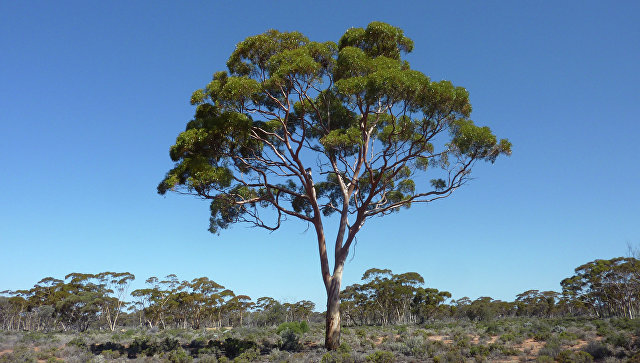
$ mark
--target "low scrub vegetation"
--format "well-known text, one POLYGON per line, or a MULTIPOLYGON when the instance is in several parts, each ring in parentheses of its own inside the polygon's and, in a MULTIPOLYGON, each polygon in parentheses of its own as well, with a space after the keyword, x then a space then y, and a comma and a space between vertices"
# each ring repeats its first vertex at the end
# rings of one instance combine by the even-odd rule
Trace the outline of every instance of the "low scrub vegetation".
POLYGON ((489 322, 465 320, 438 320, 423 324, 349 327, 343 329, 341 346, 335 351, 327 352, 323 347, 324 327, 321 323, 288 322, 272 327, 247 327, 217 330, 205 329, 171 329, 163 330, 144 328, 129 329, 115 333, 97 330, 88 330, 84 332, 1 332, 0 337, 0 362, 126 362, 130 361, 151 362, 399 362, 619 362, 636 362, 640 356, 640 320, 621 318, 596 319, 590 318, 515 318, 500 318, 489 322))

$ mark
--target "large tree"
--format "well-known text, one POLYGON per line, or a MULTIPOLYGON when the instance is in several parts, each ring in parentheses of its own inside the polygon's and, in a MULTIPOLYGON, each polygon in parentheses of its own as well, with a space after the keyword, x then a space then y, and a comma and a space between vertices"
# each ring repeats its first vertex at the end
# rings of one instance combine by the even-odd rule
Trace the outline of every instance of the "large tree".
POLYGON ((157 188, 161 195, 171 190, 211 200, 210 232, 216 233, 239 221, 270 230, 278 229, 284 220, 292 217, 306 222, 314 228, 319 250, 321 272, 328 297, 326 319, 326 348, 337 349, 340 336, 339 294, 344 263, 357 233, 371 217, 385 215, 418 203, 428 203, 448 196, 468 180, 472 166, 479 160, 494 162, 500 154, 509 154, 511 146, 507 139, 498 140, 488 127, 476 126, 469 118, 471 112, 468 91, 447 81, 433 82, 424 74, 411 68, 401 56, 413 50, 413 43, 398 27, 375 21, 365 28, 350 28, 337 43, 311 41, 300 33, 271 30, 238 43, 227 63, 228 71, 216 72, 208 86, 193 93, 191 103, 197 106, 195 115, 170 149, 170 157, 176 163, 157 188), (327 248, 326 216, 338 214, 334 245, 333 271, 330 267, 327 248))

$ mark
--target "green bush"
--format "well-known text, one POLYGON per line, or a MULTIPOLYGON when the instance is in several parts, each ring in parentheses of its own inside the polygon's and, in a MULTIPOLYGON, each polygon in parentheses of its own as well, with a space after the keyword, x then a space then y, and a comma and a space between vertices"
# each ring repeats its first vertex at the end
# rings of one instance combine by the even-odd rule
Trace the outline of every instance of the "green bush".
POLYGON ((223 342, 222 347, 225 352, 226 357, 232 359, 238 356, 247 350, 256 348, 257 344, 253 341, 237 339, 230 337, 225 339, 224 344, 223 342))
POLYGON ((13 352, 1 355, 0 356, 0 363, 11 363, 15 362, 28 363, 37 363, 37 358, 36 353, 32 350, 25 346, 17 346, 13 352))
POLYGON ((607 322, 603 320, 594 320, 593 323, 596 327, 596 331, 598 335, 602 336, 606 336, 612 333, 612 332, 611 328, 607 322))
POLYGON ((164 356, 169 362, 174 363, 188 363, 193 361, 193 359, 185 350, 181 348, 180 348, 175 349, 170 351, 166 354, 164 356))
POLYGON ((561 345, 559 341, 557 339, 553 339, 546 342, 546 343, 540 350, 538 354, 540 355, 538 356, 549 356, 555 359, 562 349, 561 350, 561 345))
POLYGON ((465 358, 459 350, 449 350, 445 355, 445 360, 448 362, 466 362, 465 358))
POLYGON ((621 331, 619 330, 624 330, 632 332, 637 331, 640 327, 640 319, 636 318, 637 319, 630 319, 625 317, 623 318, 614 318, 610 320, 611 325, 617 329, 615 330, 621 331))
POLYGON ((72 339, 65 345, 70 346, 75 346, 82 349, 86 349, 87 348, 87 344, 85 340, 81 337, 76 337, 72 339))
POLYGON ((470 348, 470 355, 474 357, 478 356, 482 357, 486 357, 490 354, 490 350, 489 346, 481 345, 475 345, 470 348))
POLYGON ((247 350, 234 359, 233 363, 246 363, 256 361, 260 357, 260 353, 257 348, 253 348, 248 350, 247 350))
POLYGON ((337 351, 331 351, 333 352, 328 352, 323 355, 321 359, 321 363, 351 363, 355 362, 354 358, 352 357, 350 353, 341 352, 337 351))
POLYGON ((541 363, 555 363, 555 360, 551 357, 546 355, 542 355, 537 357, 536 362, 541 363))
POLYGON ((605 342, 614 346, 615 347, 621 347, 627 349, 629 349, 631 346, 632 339, 630 335, 623 333, 612 333, 606 337, 605 342))
POLYGON ((560 351, 556 357, 556 361, 560 363, 586 363, 593 362, 593 357, 589 353, 582 351, 575 352, 568 350, 560 351))
POLYGON ((306 321, 301 321, 303 322, 286 322, 279 325, 276 330, 276 333, 279 334, 283 331, 287 329, 288 329, 299 335, 309 332, 310 329, 306 321))
POLYGON ((631 356, 627 362, 628 363, 640 363, 640 352, 639 352, 631 356))
POLYGON ((341 353, 351 354, 353 350, 351 346, 346 342, 342 342, 338 348, 337 350, 340 354, 341 353))
POLYGON ((120 353, 118 350, 113 351, 115 350, 106 349, 108 350, 104 350, 99 354, 101 355, 108 359, 115 359, 119 358, 121 354, 120 353))
POLYGON ((495 322, 491 322, 486 324, 486 329, 485 333, 492 336, 498 335, 503 332, 499 324, 495 322))
POLYGON ((298 335, 292 330, 287 328, 279 334, 282 336, 282 341, 280 345, 280 349, 283 350, 292 352, 299 351, 303 346, 300 344, 298 335))
POLYGON ((590 341, 584 349, 584 351, 588 353, 596 360, 601 360, 612 355, 612 353, 607 347, 607 346, 597 341, 590 341))
POLYGON ((424 357, 427 353, 427 345, 424 337, 419 335, 419 336, 408 337, 405 342, 406 346, 410 349, 410 354, 414 357, 424 357))
POLYGON ((504 342, 511 342, 516 340, 516 336, 512 333, 506 333, 500 336, 500 340, 504 342))
POLYGON ((578 339, 578 336, 575 334, 571 332, 567 331, 564 331, 558 334, 558 339, 560 339, 562 341, 570 342, 574 341, 578 339))
POLYGON ((381 363, 393 363, 395 358, 393 353, 388 351, 375 351, 375 352, 365 357, 368 362, 381 363))

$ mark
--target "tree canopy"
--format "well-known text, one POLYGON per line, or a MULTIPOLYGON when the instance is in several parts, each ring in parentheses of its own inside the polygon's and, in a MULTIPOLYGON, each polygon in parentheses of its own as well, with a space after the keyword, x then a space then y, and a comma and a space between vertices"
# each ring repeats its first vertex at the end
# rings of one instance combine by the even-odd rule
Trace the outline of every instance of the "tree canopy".
POLYGON ((246 221, 268 229, 278 228, 285 214, 312 222, 318 212, 328 215, 337 212, 354 216, 358 227, 368 217, 391 212, 415 202, 425 202, 447 195, 466 181, 473 161, 481 160, 494 161, 498 155, 510 153, 510 143, 504 139, 498 141, 488 127, 477 126, 469 118, 471 111, 468 91, 447 81, 431 81, 429 77, 411 68, 400 56, 413 50, 413 42, 397 27, 374 21, 366 29, 350 28, 338 43, 312 41, 298 32, 284 33, 274 30, 247 39, 239 43, 227 62, 228 71, 217 72, 207 86, 194 92, 190 101, 197 106, 195 117, 178 137, 169 154, 176 165, 166 176, 157 189, 162 195, 169 190, 185 191, 211 200, 211 232, 218 232, 235 222, 246 221), (258 209, 272 206, 279 212, 274 221, 262 220, 258 209), (436 175, 429 179, 428 170, 436 175))

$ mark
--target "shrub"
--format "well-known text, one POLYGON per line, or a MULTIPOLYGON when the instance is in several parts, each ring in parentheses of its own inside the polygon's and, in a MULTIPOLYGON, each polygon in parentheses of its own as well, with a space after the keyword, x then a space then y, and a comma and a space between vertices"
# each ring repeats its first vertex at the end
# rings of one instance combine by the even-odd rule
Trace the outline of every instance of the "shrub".
POLYGON ((79 348, 85 349, 87 348, 87 344, 85 340, 81 337, 76 337, 72 339, 65 345, 70 346, 75 346, 79 348))
POLYGON ((287 328, 281 332, 282 341, 280 345, 280 349, 291 352, 298 351, 302 348, 302 345, 300 344, 298 335, 294 331, 287 328))
POLYGON ((605 342, 610 344, 614 346, 615 347, 621 347, 627 349, 629 349, 631 345, 632 337, 624 333, 619 333, 617 334, 611 334, 606 337, 605 342))
POLYGON ((631 363, 640 363, 640 352, 635 354, 626 362, 631 363))
POLYGON ((24 362, 25 363, 37 363, 37 357, 34 351, 25 346, 19 346, 11 353, 0 355, 0 363, 24 362))
POLYGON ((416 336, 407 338, 405 344, 409 349, 412 356, 417 357, 424 357, 427 353, 427 345, 424 338, 421 336, 416 336))
POLYGON ((113 351, 113 350, 108 349, 103 351, 99 353, 105 357, 105 358, 110 359, 116 359, 120 357, 120 352, 117 350, 113 351))
POLYGON ((338 348, 337 351, 340 353, 344 353, 351 354, 353 350, 351 346, 346 342, 342 342, 338 348))
POLYGON ((594 320, 593 323, 596 327, 596 331, 598 335, 602 336, 606 336, 610 334, 611 334, 611 329, 609 325, 606 321, 600 320, 594 320))
POLYGON ((225 352, 226 357, 232 359, 243 353, 243 352, 247 350, 256 348, 257 344, 253 341, 237 339, 230 337, 225 339, 224 344, 223 342, 222 347, 225 352))
POLYGON ((555 359, 558 354, 559 354, 561 350, 561 346, 559 341, 555 339, 549 341, 541 348, 539 352, 539 356, 549 356, 555 359))
POLYGON ((368 362, 381 363, 390 363, 394 362, 394 358, 395 358, 393 353, 388 351, 375 351, 375 352, 365 357, 368 362))
POLYGON ((575 352, 568 350, 564 350, 559 352, 555 360, 560 363, 586 363, 593 362, 593 357, 589 353, 582 351, 575 352))
POLYGON ((584 349, 584 351, 590 354, 595 360, 599 360, 603 359, 612 355, 612 352, 603 344, 597 341, 590 341, 584 349))
POLYGON ((234 359, 234 363, 243 363, 256 361, 260 356, 260 353, 257 348, 253 348, 248 350, 247 350, 234 359))
MULTIPOLYGON (((466 362, 465 358, 460 351, 456 350, 450 350, 445 354, 445 358, 447 362, 466 362)), ((435 356, 434 359, 435 361, 435 356)))
POLYGON ((470 348, 470 355, 474 357, 478 356, 483 357, 487 357, 490 353, 490 349, 488 346, 482 345, 475 345, 470 348))
POLYGON ((279 334, 283 331, 287 329, 288 329, 299 335, 309 332, 310 329, 306 321, 301 321, 303 322, 286 322, 279 325, 276 330, 276 333, 279 334))
POLYGON ((499 335, 502 331, 501 327, 496 323, 495 322, 491 322, 487 324, 487 327, 485 333, 490 335, 492 336, 499 335))
POLYGON ((537 357, 536 362, 541 363, 555 363, 555 360, 551 357, 546 355, 542 355, 537 357))
MULTIPOLYGON (((154 340, 153 342, 147 337, 136 337, 130 345, 127 350, 129 359, 134 359, 140 354, 151 356, 158 353, 158 349, 157 344, 154 340)), ((91 349, 94 354, 99 354, 95 351, 100 351, 106 349, 111 349, 110 345, 115 343, 108 342, 104 344, 92 345, 91 349)))
POLYGON ((504 342, 509 342, 514 341, 516 340, 516 336, 512 333, 506 333, 501 336, 500 335, 500 340, 504 342))
POLYGON ((323 355, 320 362, 323 363, 352 363, 355 361, 351 355, 352 354, 342 352, 334 351, 330 352, 328 352, 323 355))
POLYGON ((616 328, 616 330, 636 331, 640 328, 640 319, 630 319, 625 317, 623 318, 615 318, 610 320, 611 325, 616 328))
POLYGON ((578 337, 576 334, 566 331, 562 331, 562 332, 558 334, 558 339, 560 339, 562 341, 568 342, 572 342, 578 339, 578 337))
POLYGON ((174 363, 188 363, 193 361, 193 359, 185 350, 181 348, 171 350, 167 355, 166 353, 165 357, 169 362, 174 363))
MULTIPOLYGON (((125 350, 125 348, 122 344, 109 342, 105 342, 107 343, 99 344, 93 344, 90 346, 90 350, 93 354, 98 355, 102 353, 104 351, 109 351, 113 352, 116 351, 120 353, 118 354, 123 354, 125 350)), ((69 343, 68 344, 68 345, 74 347, 80 347, 80 346, 73 344, 74 345, 69 345, 69 343)))

